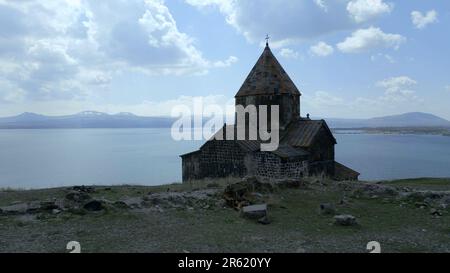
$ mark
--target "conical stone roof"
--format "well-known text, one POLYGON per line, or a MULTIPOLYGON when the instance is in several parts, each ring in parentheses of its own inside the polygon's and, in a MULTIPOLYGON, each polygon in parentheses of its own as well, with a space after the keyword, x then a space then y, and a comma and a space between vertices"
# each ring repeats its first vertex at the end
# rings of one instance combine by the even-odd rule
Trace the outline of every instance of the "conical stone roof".
POLYGON ((301 95, 298 89, 273 54, 268 46, 266 46, 262 54, 242 85, 235 97, 258 95, 271 95, 284 94, 301 95))

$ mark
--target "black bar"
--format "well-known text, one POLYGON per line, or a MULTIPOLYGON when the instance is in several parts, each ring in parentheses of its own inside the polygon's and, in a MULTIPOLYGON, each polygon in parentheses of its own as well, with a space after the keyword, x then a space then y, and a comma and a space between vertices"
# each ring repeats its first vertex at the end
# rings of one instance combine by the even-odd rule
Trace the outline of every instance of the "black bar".
POLYGON ((393 264, 401 266, 403 270, 407 268, 414 268, 432 263, 435 268, 439 265, 445 266, 450 258, 450 254, 250 254, 239 253, 235 254, 142 254, 85 254, 0 254, 0 264, 2 269, 13 268, 15 271, 24 267, 29 267, 34 272, 38 270, 65 272, 69 271, 82 272, 97 270, 114 269, 125 273, 144 272, 254 272, 283 272, 287 269, 291 272, 309 272, 313 273, 325 270, 336 271, 383 272, 393 264), (211 261, 209 269, 202 261, 211 261), (193 262, 186 266, 186 260, 193 262))

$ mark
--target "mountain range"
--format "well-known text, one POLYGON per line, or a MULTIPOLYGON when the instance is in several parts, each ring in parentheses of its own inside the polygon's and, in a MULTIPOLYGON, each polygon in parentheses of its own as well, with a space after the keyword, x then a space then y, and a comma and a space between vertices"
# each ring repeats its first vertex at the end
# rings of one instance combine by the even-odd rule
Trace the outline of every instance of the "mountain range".
POLYGON ((411 112, 405 114, 386 116, 382 117, 378 117, 367 119, 338 119, 334 118, 326 119, 328 125, 332 128, 371 128, 394 127, 441 127, 450 128, 450 121, 432 114, 419 112, 411 112))
POLYGON ((168 117, 147 117, 137 116, 131 113, 120 113, 112 115, 105 113, 93 111, 85 111, 73 115, 57 116, 48 116, 27 112, 17 116, 0 118, 0 128, 7 129, 13 129, 64 128, 169 128, 175 119, 168 117))
MULTIPOLYGON (((45 129, 50 128, 170 128, 176 119, 169 117, 147 117, 139 116, 129 113, 108 114, 94 111, 85 111, 77 114, 61 116, 48 116, 32 113, 24 113, 17 116, 0 118, 0 129, 36 129, 41 128, 45 129)), ((367 119, 353 119, 331 118, 325 118, 329 126, 336 129, 341 128, 370 128, 393 127, 441 127, 450 128, 450 121, 431 114, 418 112, 412 112, 399 115, 386 116, 367 119)))

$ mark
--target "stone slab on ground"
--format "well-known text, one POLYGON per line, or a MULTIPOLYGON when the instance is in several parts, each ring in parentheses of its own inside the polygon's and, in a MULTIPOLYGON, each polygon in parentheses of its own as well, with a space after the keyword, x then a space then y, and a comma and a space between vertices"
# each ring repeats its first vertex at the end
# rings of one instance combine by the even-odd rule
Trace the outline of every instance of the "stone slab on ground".
POLYGON ((246 218, 253 219, 259 219, 267 215, 267 204, 257 204, 259 205, 254 205, 242 207, 241 211, 241 215, 246 218))
POLYGON ((336 225, 345 226, 353 226, 357 225, 357 222, 355 217, 351 215, 337 215, 334 217, 335 223, 336 225))

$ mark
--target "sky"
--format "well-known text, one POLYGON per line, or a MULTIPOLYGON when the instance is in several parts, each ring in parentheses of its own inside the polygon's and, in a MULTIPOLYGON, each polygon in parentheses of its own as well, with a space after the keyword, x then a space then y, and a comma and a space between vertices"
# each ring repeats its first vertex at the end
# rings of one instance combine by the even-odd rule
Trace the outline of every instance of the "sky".
POLYGON ((266 34, 270 35, 270 47, 301 92, 301 115, 308 113, 316 117, 365 118, 420 111, 432 113, 450 120, 450 2, 445 0, 411 0, 405 1, 369 0, 96 0, 0 0, 0 116, 12 116, 26 111, 50 115, 66 115, 88 110, 111 113, 126 112, 147 116, 170 115, 173 107, 180 104, 189 105, 196 99, 202 98, 206 104, 220 104, 233 103, 233 98, 263 50, 266 34))

